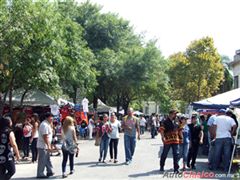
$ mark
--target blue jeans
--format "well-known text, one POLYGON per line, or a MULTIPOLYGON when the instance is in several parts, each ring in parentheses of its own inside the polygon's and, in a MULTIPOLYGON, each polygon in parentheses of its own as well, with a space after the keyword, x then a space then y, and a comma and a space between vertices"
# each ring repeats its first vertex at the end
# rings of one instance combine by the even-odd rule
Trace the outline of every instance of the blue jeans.
POLYGON ((144 134, 145 128, 145 126, 140 126, 140 134, 144 134))
POLYGON ((136 143, 136 136, 129 136, 125 134, 124 136, 124 140, 125 154, 126 162, 131 161, 132 161, 132 158, 134 154, 136 143))
POLYGON ((154 138, 155 138, 156 134, 156 127, 155 126, 151 126, 151 137, 154 138))
POLYGON ((230 138, 217 138, 215 142, 215 151, 214 162, 215 160, 214 167, 212 168, 217 169, 220 163, 221 156, 223 155, 224 171, 227 172, 228 172, 228 167, 229 169, 230 162, 232 151, 232 139, 230 138))
POLYGON ((103 156, 103 160, 105 160, 107 155, 109 143, 110 141, 110 139, 107 134, 104 134, 101 139, 100 146, 100 158, 99 159, 101 160, 103 156))
POLYGON ((30 145, 30 138, 32 137, 23 137, 23 149, 24 157, 29 157, 29 152, 30 148, 29 143, 30 145))
POLYGON ((167 156, 170 149, 171 147, 172 149, 173 156, 174 166, 174 171, 177 171, 179 168, 179 145, 177 144, 164 144, 163 149, 163 151, 161 155, 160 163, 160 167, 164 168, 162 167, 164 167, 167 156))
POLYGON ((180 157, 178 158, 183 158, 183 163, 185 163, 186 165, 188 156, 189 148, 189 143, 184 143, 186 144, 180 144, 180 157))
POLYGON ((66 171, 66 167, 68 158, 69 156, 70 166, 70 171, 73 171, 74 167, 74 154, 69 153, 68 151, 62 150, 63 155, 62 168, 62 173, 65 173, 66 171))
POLYGON ((38 138, 34 138, 31 144, 32 158, 32 162, 38 161, 37 160, 38 153, 37 144, 38 138))

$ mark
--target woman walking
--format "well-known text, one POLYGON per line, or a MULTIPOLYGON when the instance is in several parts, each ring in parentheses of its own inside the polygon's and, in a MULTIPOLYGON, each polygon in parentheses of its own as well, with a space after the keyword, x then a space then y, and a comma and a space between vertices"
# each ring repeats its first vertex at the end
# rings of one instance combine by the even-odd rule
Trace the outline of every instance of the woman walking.
POLYGON ((107 155, 110 138, 110 134, 109 136, 110 131, 111 131, 109 122, 108 121, 108 115, 106 114, 104 114, 103 119, 103 124, 100 128, 100 135, 101 139, 100 146, 100 153, 99 162, 101 162, 101 160, 104 164, 105 162, 105 160, 107 155))
POLYGON ((76 133, 74 125, 74 120, 72 117, 68 116, 67 116, 64 121, 63 124, 63 129, 62 133, 63 143, 62 151, 63 155, 62 168, 62 177, 65 178, 67 177, 66 172, 66 166, 68 158, 69 156, 70 166, 70 174, 73 174, 74 172, 74 155, 76 151, 78 154, 77 139, 76 133))
POLYGON ((185 116, 181 116, 183 117, 180 117, 180 126, 182 129, 182 143, 180 145, 180 158, 183 158, 183 171, 187 170, 186 169, 186 167, 189 149, 190 145, 191 137, 190 129, 187 123, 187 118, 185 116))
POLYGON ((118 163, 116 162, 118 162, 117 158, 118 152, 119 133, 119 129, 121 126, 120 122, 116 119, 115 113, 112 113, 110 119, 110 127, 111 131, 110 136, 110 158, 111 158, 110 162, 118 163), (114 151, 114 156, 113 154, 114 151))
POLYGON ((10 118, 11 117, 2 117, 0 120, 0 148, 1 146, 0 153, 0 179, 3 180, 8 180, 14 175, 16 170, 15 167, 15 162, 13 153, 11 149, 13 148, 13 150, 16 155, 17 162, 20 158, 20 157, 14 134, 12 130, 12 122, 10 118))
POLYGON ((30 140, 31 144, 32 158, 32 163, 33 163, 37 161, 38 152, 37 147, 37 143, 39 135, 39 125, 40 123, 38 114, 34 113, 36 114, 33 114, 32 118, 32 122, 31 123, 33 127, 32 130, 32 136, 30 140))
POLYGON ((29 156, 30 147, 29 144, 30 146, 30 141, 32 134, 32 129, 31 118, 27 117, 24 124, 23 129, 23 151, 24 155, 23 158, 24 160, 28 160, 29 156))
POLYGON ((200 126, 198 122, 197 115, 196 114, 192 115, 191 121, 193 122, 189 125, 191 136, 191 146, 189 150, 188 157, 187 166, 192 169, 194 170, 196 169, 195 162, 196 164, 196 159, 198 154, 198 150, 200 145, 203 144, 203 129, 201 125, 200 126))

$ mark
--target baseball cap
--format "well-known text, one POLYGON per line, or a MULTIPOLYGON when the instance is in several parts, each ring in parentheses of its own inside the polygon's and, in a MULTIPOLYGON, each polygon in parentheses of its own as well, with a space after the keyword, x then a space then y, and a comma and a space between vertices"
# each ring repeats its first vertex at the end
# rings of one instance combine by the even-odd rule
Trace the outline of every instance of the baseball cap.
POLYGON ((220 108, 219 113, 225 113, 227 111, 225 109, 221 109, 220 108))

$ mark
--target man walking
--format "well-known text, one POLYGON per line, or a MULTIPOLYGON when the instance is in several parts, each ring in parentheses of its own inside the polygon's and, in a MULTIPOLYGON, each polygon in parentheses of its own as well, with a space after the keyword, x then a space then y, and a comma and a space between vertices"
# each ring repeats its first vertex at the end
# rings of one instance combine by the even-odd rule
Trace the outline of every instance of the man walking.
POLYGON ((178 112, 175 110, 170 110, 169 115, 166 120, 162 122, 160 129, 163 145, 163 151, 161 155, 160 164, 160 171, 164 171, 164 167, 167 156, 170 149, 172 147, 174 166, 174 173, 179 173, 179 163, 178 165, 179 157, 179 147, 181 130, 178 124, 177 125, 174 121, 178 112))
POLYGON ((45 119, 41 124, 39 128, 39 136, 37 144, 38 151, 39 155, 38 160, 37 174, 37 178, 47 178, 54 175, 53 168, 50 158, 51 147, 52 135, 53 137, 52 127, 53 115, 50 113, 46 113, 45 119), (44 171, 44 170, 46 166, 47 173, 45 176, 44 171))
POLYGON ((237 126, 235 122, 231 117, 231 112, 227 110, 226 115, 217 116, 213 124, 214 124, 213 129, 214 127, 213 133, 216 138, 215 143, 215 153, 214 160, 215 162, 213 168, 216 170, 218 167, 220 163, 220 160, 223 154, 223 156, 224 172, 228 173, 228 168, 229 168, 232 151, 232 136, 236 130, 237 126))
POLYGON ((132 162, 132 158, 134 154, 136 143, 136 132, 138 135, 138 139, 140 139, 140 134, 138 118, 134 116, 133 115, 133 109, 131 108, 129 108, 127 113, 129 114, 123 118, 122 127, 122 128, 124 131, 124 145, 125 149, 126 165, 128 165, 132 162))

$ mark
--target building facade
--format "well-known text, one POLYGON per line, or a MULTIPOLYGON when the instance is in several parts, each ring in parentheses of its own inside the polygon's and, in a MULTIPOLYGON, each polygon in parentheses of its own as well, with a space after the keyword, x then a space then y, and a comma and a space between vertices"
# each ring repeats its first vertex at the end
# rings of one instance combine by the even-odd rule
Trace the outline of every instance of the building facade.
POLYGON ((230 63, 231 68, 233 72, 234 80, 234 89, 237 88, 239 88, 240 86, 240 48, 238 51, 237 49, 234 56, 234 60, 230 63))
POLYGON ((152 101, 144 101, 143 104, 143 113, 146 115, 151 115, 153 113, 159 114, 160 112, 160 108, 158 104, 156 102, 152 101))

